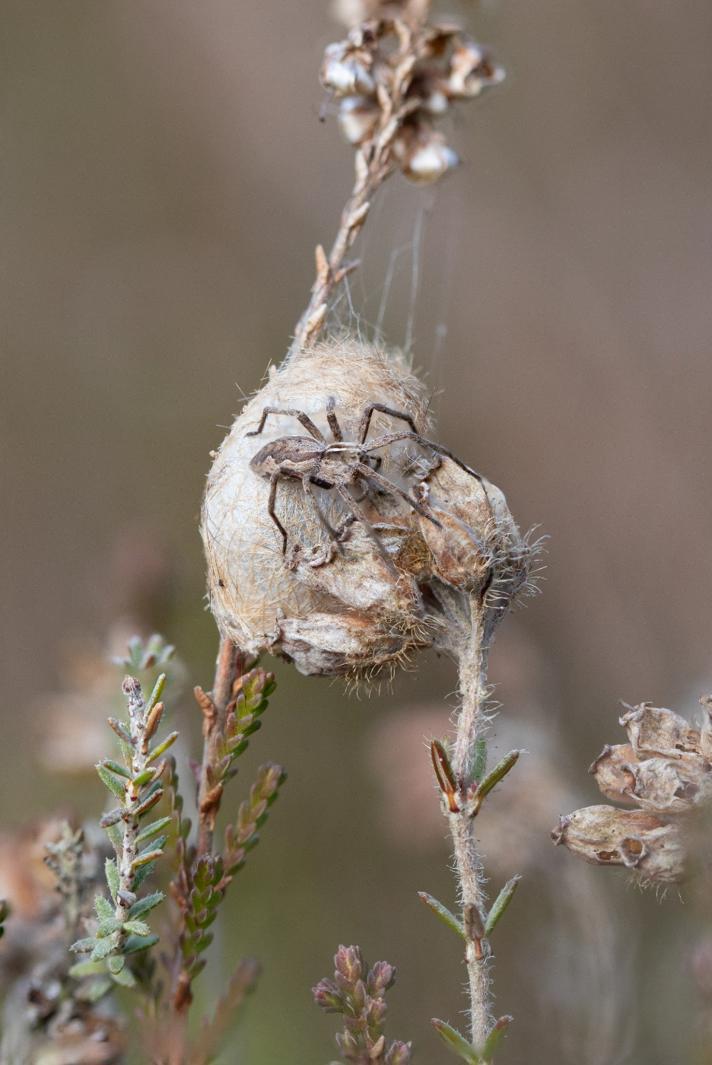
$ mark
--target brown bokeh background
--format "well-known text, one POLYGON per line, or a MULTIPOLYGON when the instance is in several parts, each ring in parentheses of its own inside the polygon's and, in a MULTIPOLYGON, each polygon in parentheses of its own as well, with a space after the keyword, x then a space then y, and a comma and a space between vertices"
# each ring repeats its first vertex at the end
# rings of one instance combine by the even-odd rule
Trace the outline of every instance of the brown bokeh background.
MULTIPOLYGON (((651 700, 692 713, 697 694, 712 686, 710 412, 712 81, 712 8, 699 0, 677 3, 498 0, 459 9, 476 36, 492 44, 510 74, 502 90, 458 112, 450 133, 465 165, 434 192, 392 180, 366 230, 363 268, 341 308, 341 321, 370 335, 394 248, 400 250, 384 318, 387 339, 399 345, 412 333, 415 360, 433 383, 442 440, 501 485, 522 525, 540 523, 550 538, 543 595, 504 626, 492 665, 510 738, 521 720, 531 753, 530 794, 598 801, 585 768, 604 742, 618 742, 618 700, 651 700)), ((100 639, 122 610, 131 572, 166 575, 169 591, 143 607, 179 647, 193 681, 209 684, 216 636, 203 602, 203 567, 196 521, 209 452, 270 360, 279 361, 312 281, 312 245, 331 236, 350 180, 351 159, 331 120, 318 121, 322 101, 316 75, 323 46, 339 35, 321 0, 202 0, 3 0, 0 215, 3 270, 0 435, 2 443, 2 811, 9 824, 64 803, 88 814, 101 803, 101 788, 80 775, 54 776, 39 766, 38 751, 68 645, 100 639)), ((310 1064, 333 1057, 331 1021, 310 1004, 309 986, 328 971, 337 942, 360 942, 369 957, 386 957, 400 968, 392 1009, 392 1035, 414 1039, 422 1064, 448 1061, 428 1026, 431 1015, 458 1022, 463 976, 457 945, 417 903, 416 888, 451 898, 444 827, 430 831, 423 811, 435 795, 388 800, 382 778, 404 779, 406 749, 427 780, 426 730, 445 726, 455 680, 448 664, 425 658, 387 694, 358 702, 334 686, 278 668, 281 685, 253 756, 284 761, 291 777, 261 844, 233 893, 204 995, 213 995, 237 952, 256 952, 266 973, 225 1061, 310 1064)), ((699 1003, 687 961, 701 924, 692 907, 627 890, 624 877, 591 868, 571 874, 572 857, 552 847, 533 814, 536 860, 497 939, 497 1008, 517 1018, 501 1062, 675 1063, 689 1060, 699 1003)), ((514 804, 505 784, 494 801, 506 836, 508 811, 520 830, 536 803, 514 804)), ((494 839, 494 884, 517 868, 517 850, 499 866, 494 839)))

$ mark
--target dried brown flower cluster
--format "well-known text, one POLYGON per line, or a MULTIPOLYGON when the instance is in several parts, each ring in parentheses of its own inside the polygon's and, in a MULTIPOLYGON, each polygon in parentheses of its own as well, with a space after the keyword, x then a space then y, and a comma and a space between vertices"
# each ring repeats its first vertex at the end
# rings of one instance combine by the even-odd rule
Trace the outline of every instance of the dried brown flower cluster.
POLYGON ((448 112, 454 102, 475 98, 504 79, 504 71, 493 63, 488 51, 462 32, 457 23, 427 23, 428 5, 421 3, 351 3, 343 21, 351 27, 346 39, 327 46, 321 72, 321 81, 337 102, 339 123, 346 140, 361 149, 365 157, 380 156, 383 169, 400 168, 407 177, 418 182, 435 181, 458 163, 458 157, 434 123, 448 112))
POLYGON ((590 769, 605 797, 633 808, 626 809, 605 805, 586 807, 562 818, 552 835, 556 842, 593 864, 623 866, 633 871, 639 882, 663 884, 681 881, 688 871, 690 853, 688 840, 692 814, 712 798, 712 699, 701 699, 704 715, 700 728, 694 727, 673 711, 643 703, 629 710, 619 719, 628 734, 628 743, 605 747, 590 769))
POLYGON ((319 344, 273 373, 262 390, 248 402, 221 446, 209 476, 203 511, 202 530, 207 556, 211 607, 222 632, 250 655, 268 650, 291 659, 304 674, 364 676, 387 665, 394 667, 418 649, 434 645, 452 651, 471 597, 486 592, 492 621, 503 612, 527 577, 531 552, 513 520, 500 490, 413 438, 404 415, 423 433, 429 428, 425 388, 400 356, 349 340, 319 344), (278 476, 270 514, 271 484, 250 465, 259 451, 275 442, 307 437, 294 411, 307 416, 328 441, 334 441, 327 411, 331 399, 344 439, 334 443, 334 456, 347 455, 357 440, 365 409, 374 402, 401 413, 401 418, 376 410, 372 417, 369 439, 403 436, 373 452, 377 473, 397 487, 389 491, 377 483, 355 486, 351 498, 319 486, 306 486, 297 476, 278 476), (253 435, 266 409, 271 411, 260 435, 253 435), (339 530, 335 541, 328 530, 339 530))

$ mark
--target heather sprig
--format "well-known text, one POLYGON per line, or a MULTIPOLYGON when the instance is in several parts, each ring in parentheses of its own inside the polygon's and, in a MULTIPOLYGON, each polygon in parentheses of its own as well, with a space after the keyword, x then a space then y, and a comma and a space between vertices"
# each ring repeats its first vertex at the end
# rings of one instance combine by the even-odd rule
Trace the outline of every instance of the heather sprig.
POLYGON ((261 726, 261 716, 276 685, 272 674, 258 668, 229 641, 225 639, 221 645, 213 688, 209 693, 197 686, 193 691, 203 719, 203 760, 196 770, 198 821, 196 842, 190 840, 190 824, 182 815, 183 801, 177 789, 177 777, 174 764, 168 766, 170 782, 168 789, 175 839, 175 873, 169 888, 179 910, 180 921, 171 979, 171 1001, 173 1010, 184 1017, 192 1000, 192 983, 206 965, 206 953, 213 939, 211 928, 232 878, 245 864, 247 854, 260 841, 258 832, 287 775, 282 767, 269 762, 261 767, 246 799, 239 806, 236 819, 227 823, 221 852, 215 846, 215 825, 226 785, 237 773, 237 761, 247 748, 251 737, 261 726))
POLYGON ((379 961, 369 968, 358 946, 340 946, 334 958, 335 971, 333 979, 324 978, 312 990, 315 1003, 326 1012, 341 1014, 344 1020, 344 1030, 335 1037, 343 1061, 365 1065, 376 1062, 382 1065, 409 1065, 412 1059, 411 1044, 395 1040, 387 1044, 384 1029, 387 1010, 386 993, 395 983, 396 969, 386 961, 379 961))
POLYGON ((154 945, 159 940, 147 922, 146 917, 165 898, 162 891, 141 894, 140 890, 163 852, 171 817, 165 816, 152 820, 146 818, 164 795, 162 779, 166 764, 162 756, 176 740, 177 731, 159 740, 157 733, 164 709, 161 697, 165 683, 165 674, 160 674, 147 700, 140 683, 134 676, 126 676, 122 686, 127 706, 127 718, 122 721, 111 718, 109 722, 120 741, 121 761, 106 758, 96 766, 98 775, 117 804, 104 815, 100 823, 106 829, 116 857, 107 859, 104 869, 110 896, 97 895, 94 905, 95 917, 93 934, 74 942, 72 952, 90 955, 73 966, 69 973, 77 979, 89 978, 91 998, 99 998, 115 985, 134 988, 139 981, 128 959, 154 945))

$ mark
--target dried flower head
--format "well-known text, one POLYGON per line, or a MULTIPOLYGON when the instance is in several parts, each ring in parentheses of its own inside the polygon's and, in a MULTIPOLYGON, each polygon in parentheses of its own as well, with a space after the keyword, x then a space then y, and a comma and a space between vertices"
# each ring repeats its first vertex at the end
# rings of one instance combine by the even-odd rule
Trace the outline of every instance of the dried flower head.
POLYGON ((628 709, 619 721, 628 734, 628 744, 607 745, 589 769, 606 798, 637 808, 624 810, 604 805, 583 808, 562 819, 552 835, 556 843, 563 844, 574 853, 595 864, 622 865, 634 870, 641 883, 668 883, 684 879, 692 846, 691 815, 712 799, 712 765, 710 761, 710 702, 708 697, 700 701, 705 711, 701 727, 695 728, 673 711, 646 703, 628 709))
POLYGON ((291 659, 303 673, 362 675, 403 661, 416 650, 436 642, 447 649, 470 594, 491 589, 493 618, 501 609, 504 596, 508 605, 526 575, 530 550, 518 532, 500 492, 428 438, 429 420, 424 387, 401 357, 352 340, 323 342, 271 374, 265 386, 247 403, 218 452, 208 479, 202 518, 211 607, 222 632, 250 654, 268 650, 291 659))
POLYGON ((350 28, 346 38, 327 47, 321 69, 321 82, 335 101, 340 126, 348 142, 362 150, 365 159, 379 157, 379 168, 386 173, 397 166, 413 182, 433 182, 458 164, 458 156, 431 123, 446 113, 454 102, 477 97, 503 80, 505 72, 493 63, 487 50, 463 33, 455 23, 428 23, 429 4, 421 2, 385 3, 351 1, 338 5, 337 16, 350 28))

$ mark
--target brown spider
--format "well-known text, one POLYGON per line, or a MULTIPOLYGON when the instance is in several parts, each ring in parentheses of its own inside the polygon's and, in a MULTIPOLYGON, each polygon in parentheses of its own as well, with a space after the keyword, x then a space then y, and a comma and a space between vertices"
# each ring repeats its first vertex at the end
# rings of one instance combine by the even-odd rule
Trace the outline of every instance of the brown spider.
POLYGON ((483 478, 444 447, 419 434, 411 415, 377 403, 371 403, 364 409, 359 425, 357 442, 345 441, 335 411, 335 399, 331 397, 327 400, 326 416, 334 440, 330 442, 306 413, 298 409, 264 408, 257 428, 245 436, 260 435, 269 415, 288 415, 298 420, 310 435, 280 437, 267 444, 255 454, 249 465, 254 472, 270 481, 268 512, 283 538, 283 554, 287 551, 288 534, 275 512, 277 486, 281 479, 295 479, 300 481, 306 494, 312 499, 318 519, 334 545, 339 548, 345 527, 358 519, 385 558, 384 549, 373 526, 359 505, 372 487, 402 498, 415 511, 440 528, 442 524, 429 513, 424 505, 388 478, 378 472, 382 459, 372 453, 402 440, 411 440, 441 456, 446 456, 481 483, 483 478), (332 527, 320 508, 314 487, 335 491, 346 506, 349 516, 344 526, 337 530, 332 527), (406 422, 410 431, 385 433, 367 442, 371 419, 376 411, 406 422), (351 490, 359 484, 364 490, 357 499, 351 490))

